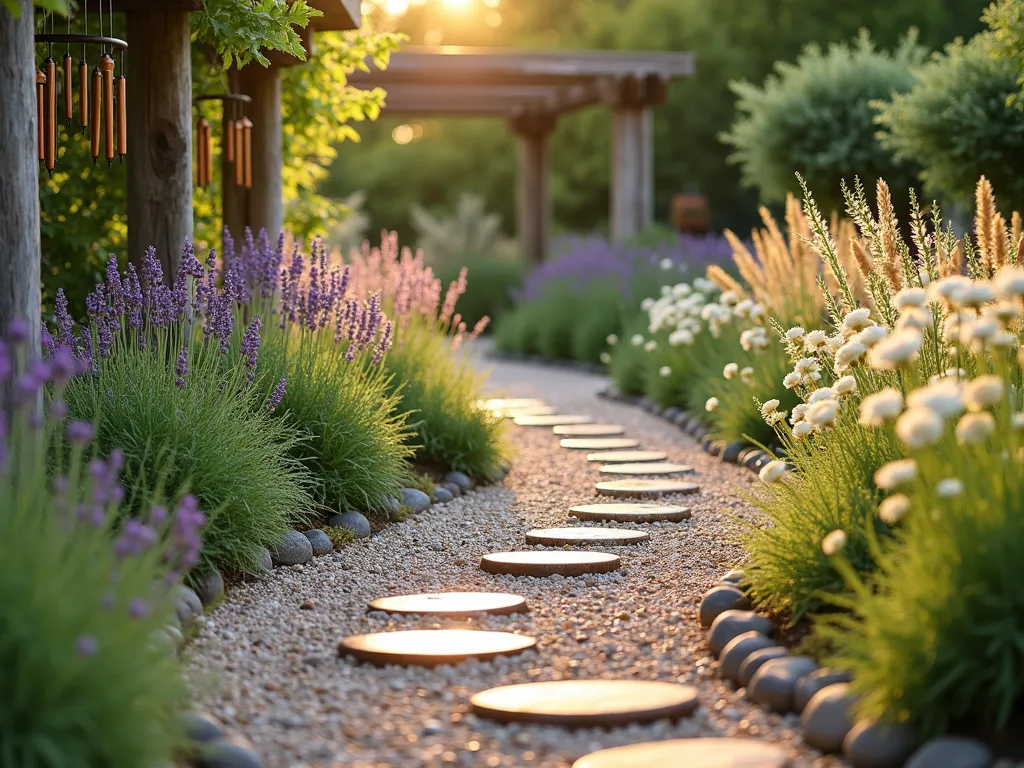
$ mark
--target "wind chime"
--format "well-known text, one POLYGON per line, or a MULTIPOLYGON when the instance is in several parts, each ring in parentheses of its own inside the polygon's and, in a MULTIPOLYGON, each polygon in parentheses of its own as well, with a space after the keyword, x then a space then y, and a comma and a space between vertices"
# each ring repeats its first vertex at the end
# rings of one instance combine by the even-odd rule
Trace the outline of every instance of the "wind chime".
MULTIPOLYGON (((248 95, 227 93, 201 96, 194 99, 193 104, 197 106, 206 101, 219 101, 223 102, 224 118, 224 135, 222 139, 222 150, 227 164, 233 167, 234 185, 247 189, 252 189, 252 121, 243 114, 244 105, 252 101, 248 95)), ((212 181, 213 173, 211 127, 206 117, 200 111, 196 132, 196 172, 197 186, 206 188, 212 181)), ((221 183, 227 185, 229 179, 223 178, 221 183)))
POLYGON ((124 55, 128 43, 112 36, 112 0, 107 0, 106 31, 105 37, 103 0, 97 0, 99 35, 90 34, 89 0, 83 0, 84 34, 73 33, 70 13, 67 20, 67 33, 57 33, 55 14, 43 13, 42 33, 35 35, 36 45, 46 45, 46 57, 37 70, 37 106, 39 158, 51 175, 56 165, 57 151, 57 102, 58 79, 57 63, 53 57, 53 44, 66 44, 61 73, 64 116, 69 133, 74 120, 75 100, 74 96, 72 47, 81 44, 81 58, 78 64, 78 116, 82 133, 90 132, 91 155, 97 165, 102 151, 110 168, 116 153, 122 162, 127 152, 126 109, 126 80, 124 72, 124 55), (88 46, 98 46, 99 55, 90 77, 88 46), (114 54, 119 54, 119 64, 115 63, 114 54))

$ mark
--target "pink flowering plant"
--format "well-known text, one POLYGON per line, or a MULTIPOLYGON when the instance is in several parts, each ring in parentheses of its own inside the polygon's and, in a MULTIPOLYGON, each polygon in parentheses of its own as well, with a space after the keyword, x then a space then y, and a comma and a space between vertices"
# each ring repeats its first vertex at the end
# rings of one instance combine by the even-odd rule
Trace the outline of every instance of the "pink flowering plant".
POLYGON ((0 388, 7 392, 6 406, 0 408, 0 540, 7 543, 0 561, 0 665, 6 671, 0 705, 0 764, 26 768, 158 765, 170 761, 181 735, 174 716, 188 698, 176 655, 153 637, 172 621, 182 575, 199 562, 205 518, 194 496, 182 496, 177 504, 164 505, 161 491, 132 499, 134 516, 128 517, 129 501, 120 482, 127 456, 117 449, 97 457, 93 424, 70 417, 65 395, 89 363, 69 347, 51 344, 48 357, 42 360, 25 348, 25 326, 17 321, 0 342, 0 388), (45 409, 40 410, 44 389, 47 395, 45 409))
POLYGON ((306 440, 293 445, 293 456, 307 467, 316 481, 316 501, 327 510, 372 512, 386 508, 385 497, 397 495, 406 479, 411 451, 407 446, 409 432, 399 396, 392 390, 389 370, 382 364, 394 340, 394 323, 385 313, 381 292, 354 283, 348 267, 332 263, 322 242, 314 239, 308 256, 295 244, 288 250, 283 233, 273 246, 264 230, 254 237, 248 229, 238 247, 225 231, 226 257, 220 268, 223 283, 238 300, 235 310, 238 325, 253 317, 265 318, 256 387, 275 407, 272 413, 281 421, 297 425, 306 440))
POLYGON ((394 321, 394 345, 382 363, 390 375, 389 391, 400 400, 400 409, 408 414, 412 432, 406 442, 415 452, 415 461, 439 469, 460 471, 476 477, 489 478, 498 471, 506 456, 502 422, 476 406, 483 393, 483 378, 465 354, 465 345, 479 336, 489 323, 486 316, 469 329, 457 309, 457 302, 467 289, 467 268, 445 288, 424 261, 423 253, 399 247, 396 233, 383 232, 380 247, 371 247, 368 243, 348 260, 352 283, 382 296, 382 304, 394 321))
POLYGON ((152 249, 145 254, 138 272, 132 264, 122 273, 111 259, 104 279, 87 298, 88 324, 80 329, 73 323, 62 294, 57 293, 55 326, 47 341, 52 347, 73 349, 86 372, 69 379, 64 397, 73 417, 96 424, 98 446, 108 456, 115 447, 123 451, 127 486, 152 492, 160 482, 170 487, 187 485, 209 517, 199 567, 256 573, 263 549, 274 545, 289 528, 307 519, 314 508, 311 473, 294 457, 305 438, 291 422, 273 417, 283 396, 284 384, 263 388, 257 384, 264 324, 255 313, 240 321, 241 285, 220 278, 213 252, 203 266, 186 242, 178 274, 169 286, 152 249))

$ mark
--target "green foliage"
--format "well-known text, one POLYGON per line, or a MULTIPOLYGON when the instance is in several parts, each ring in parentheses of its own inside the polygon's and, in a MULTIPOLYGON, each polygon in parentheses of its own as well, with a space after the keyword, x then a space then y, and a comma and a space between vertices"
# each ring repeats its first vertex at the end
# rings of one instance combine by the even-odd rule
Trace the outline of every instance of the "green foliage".
POLYGON ((468 268, 467 290, 458 300, 456 308, 468 326, 472 328, 485 316, 490 317, 493 324, 513 308, 512 293, 520 288, 526 272, 525 266, 519 260, 500 260, 492 258, 487 254, 468 256, 464 264, 437 268, 435 272, 443 284, 448 284, 457 279, 462 265, 468 268))
MULTIPOLYGON (((33 0, 34 7, 53 12, 66 16, 69 10, 68 0, 33 0)), ((14 16, 14 18, 19 18, 21 13, 21 4, 20 0, 0 0, 0 7, 4 8, 14 16)))
POLYGON ((306 441, 294 445, 293 456, 308 467, 318 486, 318 500, 332 510, 369 512, 382 508, 384 496, 396 494, 406 477, 406 461, 413 453, 406 445, 410 432, 389 372, 362 355, 350 362, 344 359, 346 346, 332 342, 329 330, 313 334, 281 329, 276 325, 266 333, 260 352, 260 376, 258 384, 268 395, 283 376, 287 381, 286 395, 277 410, 284 422, 298 424, 306 441))
POLYGON ((610 358, 608 363, 609 373, 616 387, 621 393, 634 396, 644 394, 646 390, 646 379, 647 371, 654 362, 653 356, 646 354, 642 347, 631 343, 631 339, 638 334, 642 338, 647 329, 646 316, 638 314, 624 325, 622 333, 618 337, 615 344, 611 345, 610 358))
POLYGON ((1013 94, 1007 103, 1016 103, 1019 96, 1024 94, 1024 2, 1020 0, 998 0, 987 8, 983 18, 992 31, 992 52, 996 57, 1007 58, 1016 63, 1019 73, 1017 82, 1021 89, 1018 94, 1013 94))
POLYGON ((515 243, 501 237, 501 215, 487 212, 484 199, 477 195, 465 193, 458 200, 453 215, 445 217, 436 215, 416 203, 411 210, 412 227, 415 231, 417 247, 423 249, 426 262, 432 266, 457 264, 461 266, 468 264, 470 259, 485 254, 493 258, 511 259, 517 255, 515 243))
POLYGON ((109 357, 101 359, 96 376, 76 378, 69 384, 66 397, 73 416, 97 423, 97 442, 105 453, 118 447, 125 452, 125 483, 152 491, 160 481, 171 487, 187 486, 209 518, 205 534, 201 568, 213 566, 230 571, 257 573, 261 549, 274 545, 289 528, 310 518, 312 477, 292 454, 302 455, 308 448, 291 422, 271 417, 257 388, 240 386, 238 368, 224 372, 224 363, 215 347, 192 341, 186 387, 175 385, 174 359, 187 340, 173 333, 160 343, 142 350, 127 336, 109 357))
POLYGON ((297 29, 305 28, 313 18, 322 16, 321 12, 309 6, 305 0, 204 0, 202 9, 192 14, 191 21, 196 38, 213 46, 225 70, 233 65, 240 67, 254 61, 263 66, 270 66, 264 51, 278 51, 305 60, 306 53, 297 29))
POLYGON ((475 406, 483 393, 483 379, 468 360, 452 354, 448 338, 418 322, 412 322, 401 328, 395 345, 385 359, 384 366, 392 376, 390 391, 399 401, 401 411, 409 413, 409 424, 415 432, 406 442, 414 449, 417 462, 462 472, 478 478, 490 477, 501 465, 505 457, 503 422, 475 406))
POLYGON ((350 529, 339 526, 324 526, 322 529, 328 537, 335 549, 339 549, 348 545, 355 541, 355 535, 350 529))
POLYGON ((1003 203, 1016 210, 1024 209, 1024 179, 1016 170, 1020 158, 1024 156, 1024 122, 1019 111, 1007 105, 1007 98, 1018 90, 1019 67, 1009 58, 994 58, 990 49, 991 35, 981 34, 965 44, 958 42, 947 47, 943 55, 937 55, 917 72, 918 84, 909 92, 895 96, 889 104, 880 106, 880 124, 886 128, 883 145, 898 157, 923 168, 922 179, 933 194, 946 194, 963 203, 970 202, 979 175, 985 175, 993 184, 1003 203))
POLYGON ((922 61, 926 51, 917 45, 915 35, 908 36, 893 53, 878 50, 865 32, 852 44, 832 44, 825 53, 817 44, 808 46, 794 64, 779 62, 761 87, 742 80, 731 85, 738 98, 738 116, 730 132, 721 137, 735 149, 729 160, 742 166, 744 184, 757 187, 764 201, 782 202, 788 193, 798 191, 794 171, 799 172, 814 189, 835 191, 835 195, 818 199, 827 210, 842 210, 840 180, 856 174, 871 185, 883 176, 899 190, 911 186, 915 177, 913 162, 896 160, 879 142, 876 136, 877 101, 909 90, 915 82, 911 69, 922 61))

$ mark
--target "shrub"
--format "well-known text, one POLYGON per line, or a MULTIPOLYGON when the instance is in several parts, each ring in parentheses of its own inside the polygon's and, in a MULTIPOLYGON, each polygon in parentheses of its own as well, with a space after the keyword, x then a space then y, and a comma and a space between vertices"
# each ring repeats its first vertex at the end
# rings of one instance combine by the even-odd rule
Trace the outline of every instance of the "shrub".
MULTIPOLYGON (((467 258, 465 265, 468 270, 467 290, 458 301, 457 308, 468 326, 473 327, 486 316, 495 324, 513 307, 513 294, 520 290, 526 271, 520 260, 499 260, 486 255, 474 255, 467 258)), ((439 268, 436 273, 443 285, 457 280, 462 265, 439 268)))
POLYGON ((438 217, 418 205, 413 205, 410 212, 418 246, 432 265, 468 264, 475 257, 485 254, 492 258, 510 260, 515 258, 517 250, 515 243, 502 236, 500 215, 487 213, 484 198, 474 194, 465 193, 460 196, 453 215, 447 218, 438 217))
POLYGON ((201 266, 187 245, 173 290, 166 287, 152 248, 144 257, 140 279, 131 265, 122 276, 111 259, 105 281, 97 285, 88 302, 90 325, 76 341, 63 297, 59 296, 55 337, 61 345, 79 345, 93 362, 93 375, 76 377, 68 385, 66 399, 74 417, 96 422, 98 445, 107 454, 116 447, 124 451, 126 483, 152 492, 160 480, 174 487, 187 485, 210 516, 202 556, 202 568, 213 566, 255 573, 262 548, 274 545, 286 530, 309 516, 312 506, 312 477, 292 454, 301 452, 302 437, 290 423, 273 417, 267 397, 253 385, 260 342, 258 317, 246 329, 232 321, 233 297, 216 289, 214 271, 201 266))
MULTIPOLYGON (((176 656, 153 642, 153 635, 172 621, 181 573, 195 563, 203 518, 192 497, 184 497, 170 517, 156 496, 139 502, 147 515, 123 525, 113 538, 111 529, 123 515, 124 490, 117 483, 123 455, 113 451, 109 460, 90 459, 91 426, 79 421, 64 423, 63 387, 68 375, 79 366, 68 348, 57 349, 50 360, 23 364, 8 383, 12 361, 0 340, 0 386, 11 385, 20 406, 0 416, 0 538, 7 544, 0 562, 0 663, 6 671, 0 709, 0 764, 22 768, 89 767, 134 768, 169 763, 184 741, 175 716, 189 695, 176 656), (42 386, 50 387, 49 418, 39 427, 29 415, 42 386)), ((20 343, 14 345, 19 361, 27 355, 20 343)))
POLYGON ((854 42, 833 44, 826 52, 816 45, 809 45, 793 64, 779 62, 761 87, 742 80, 730 85, 738 96, 737 107, 739 114, 730 132, 721 137, 735 149, 729 160, 741 166, 744 183, 758 188, 764 201, 781 201, 795 189, 794 170, 803 175, 814 189, 837 191, 821 198, 826 210, 842 210, 842 198, 838 194, 841 179, 855 173, 872 181, 883 176, 905 189, 914 182, 917 165, 895 157, 879 143, 874 122, 878 107, 872 103, 909 90, 915 83, 911 68, 923 60, 925 53, 910 34, 893 53, 877 50, 865 31, 854 42))
POLYGON ((1013 209, 1024 210, 1024 181, 1017 169, 1024 152, 1024 121, 1019 110, 1007 104, 1007 99, 1018 91, 1017 78, 1021 71, 1012 59, 994 57, 990 51, 991 35, 981 34, 966 43, 955 42, 917 71, 918 82, 910 91, 894 96, 890 103, 879 103, 879 123, 886 129, 882 139, 883 146, 898 158, 923 168, 921 177, 933 194, 945 194, 964 204, 969 201, 979 174, 987 177, 999 191, 1001 199, 1013 209))
POLYGON ((268 317, 257 384, 264 396, 270 398, 283 380, 287 384, 276 411, 282 424, 296 423, 306 439, 291 446, 294 459, 302 462, 316 480, 318 500, 332 510, 381 510, 385 496, 395 495, 404 481, 411 452, 405 444, 410 436, 405 411, 382 362, 394 336, 394 323, 383 315, 381 297, 354 285, 349 270, 329 263, 326 248, 316 241, 308 258, 296 248, 285 258, 283 237, 279 237, 276 249, 272 249, 264 231, 256 243, 248 232, 240 252, 229 258, 222 281, 228 285, 247 284, 246 301, 237 310, 268 317))

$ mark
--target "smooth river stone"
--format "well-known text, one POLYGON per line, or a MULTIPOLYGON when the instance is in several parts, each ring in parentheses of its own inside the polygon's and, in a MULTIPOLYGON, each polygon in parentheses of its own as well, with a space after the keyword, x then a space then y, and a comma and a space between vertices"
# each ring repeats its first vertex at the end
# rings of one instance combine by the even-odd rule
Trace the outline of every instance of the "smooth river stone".
POLYGON ((652 479, 639 478, 597 482, 595 488, 599 494, 618 498, 657 497, 670 494, 695 494, 700 492, 700 486, 695 483, 665 479, 652 479))
POLYGON ((435 615, 457 618, 461 618, 481 613, 500 615, 527 611, 526 599, 518 595, 507 593, 469 592, 449 592, 445 593, 407 595, 378 598, 369 603, 368 610, 372 610, 400 614, 435 615))
POLYGON ((624 529, 593 527, 570 527, 564 528, 536 529, 526 532, 526 543, 553 546, 576 545, 593 545, 618 546, 634 544, 649 540, 649 534, 643 531, 624 529))
POLYGON ((635 463, 609 464, 600 467, 599 471, 603 474, 636 476, 653 475, 689 475, 695 472, 692 466, 668 462, 635 463))
POLYGON ((597 424, 584 423, 580 424, 562 424, 553 428, 553 432, 556 436, 565 437, 611 437, 623 435, 626 430, 623 426, 615 424, 597 424))
POLYGON ((613 437, 611 438, 569 438, 560 440, 560 446, 565 449, 594 451, 618 449, 632 449, 640 447, 640 442, 633 438, 613 437))
POLYGON ((558 681, 521 684, 491 688, 471 697, 472 710, 479 716, 505 722, 527 722, 572 727, 613 727, 666 719, 678 719, 692 713, 699 705, 697 690, 690 686, 658 681, 620 680, 564 680, 558 681))
POLYGON ((534 398, 493 398, 479 401, 476 404, 482 409, 492 411, 499 411, 520 408, 547 407, 544 401, 534 398))
POLYGON ((590 424, 594 421, 592 417, 584 415, 572 414, 567 415, 552 414, 554 415, 534 416, 518 416, 513 419, 514 423, 519 426, 544 427, 554 427, 562 425, 577 425, 590 424))
POLYGON ((636 744, 601 750, 582 757, 573 764, 573 768, 678 768, 786 768, 788 762, 785 752, 779 747, 753 739, 717 738, 689 738, 636 744))
POLYGON ((515 655, 537 644, 533 637, 505 632, 448 629, 444 630, 411 630, 348 636, 339 643, 339 655, 350 655, 363 661, 379 665, 393 664, 397 665, 429 667, 446 664, 455 664, 470 659, 487 660, 500 656, 515 655))
POLYGON ((656 462, 661 462, 667 459, 667 453, 659 451, 625 450, 613 450, 587 454, 587 461, 602 464, 656 462))
POLYGON ((604 503, 573 506, 569 511, 569 515, 583 520, 642 523, 647 522, 680 521, 691 517, 691 510, 687 507, 649 503, 604 503))
POLYGON ((533 551, 492 553, 481 558, 480 568, 488 573, 527 576, 549 576, 553 575, 576 576, 593 573, 603 573, 617 570, 622 563, 618 556, 607 553, 579 551, 533 551))

